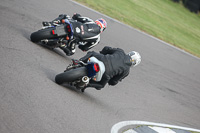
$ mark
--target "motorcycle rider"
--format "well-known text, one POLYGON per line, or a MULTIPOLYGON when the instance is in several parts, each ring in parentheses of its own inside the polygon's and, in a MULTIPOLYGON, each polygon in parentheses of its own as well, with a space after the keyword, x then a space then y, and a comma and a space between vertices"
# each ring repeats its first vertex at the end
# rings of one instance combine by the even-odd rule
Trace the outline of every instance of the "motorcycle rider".
POLYGON ((57 18, 51 22, 43 22, 43 26, 50 26, 55 24, 66 23, 72 26, 69 36, 67 39, 52 41, 45 42, 43 43, 50 44, 61 43, 63 44, 59 47, 68 55, 72 55, 74 54, 76 49, 75 48, 76 44, 79 44, 79 48, 83 51, 87 51, 98 44, 100 41, 100 33, 102 33, 107 27, 107 22, 103 19, 101 18, 94 21, 91 19, 87 17, 84 17, 79 14, 75 13, 71 19, 70 16, 62 14, 57 18), (70 19, 73 21, 69 21, 70 19))
POLYGON ((93 80, 90 80, 89 84, 83 88, 81 88, 81 91, 84 92, 84 90, 88 87, 93 87, 99 90, 105 86, 108 82, 108 84, 113 86, 123 79, 128 76, 131 66, 137 66, 141 61, 141 57, 139 53, 135 51, 132 51, 127 54, 121 49, 119 48, 112 48, 107 46, 105 47, 98 53, 93 51, 89 52, 83 57, 80 60, 86 63, 88 60, 88 58, 93 56, 104 63, 105 67, 105 72, 102 77, 101 81, 97 82, 93 80))

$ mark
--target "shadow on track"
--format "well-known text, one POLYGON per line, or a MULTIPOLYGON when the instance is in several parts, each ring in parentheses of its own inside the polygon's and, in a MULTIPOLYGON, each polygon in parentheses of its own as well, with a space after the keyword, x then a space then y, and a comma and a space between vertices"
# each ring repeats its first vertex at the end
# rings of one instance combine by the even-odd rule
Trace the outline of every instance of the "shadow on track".
POLYGON ((103 100, 98 98, 99 92, 99 90, 95 90, 95 88, 92 88, 90 87, 85 90, 85 92, 82 92, 74 87, 69 85, 70 84, 64 83, 62 85, 58 85, 55 81, 56 71, 54 71, 50 69, 46 68, 42 68, 42 70, 45 74, 48 79, 50 80, 57 86, 56 89, 63 89, 64 91, 68 91, 72 94, 79 97, 85 102, 89 102, 91 105, 91 103, 97 105, 98 108, 106 108, 112 112, 114 111, 112 107, 106 102, 103 100), (98 94, 95 94, 96 93, 98 94))
POLYGON ((30 36, 31 35, 30 31, 29 31, 22 29, 18 29, 18 30, 25 39, 31 42, 32 42, 32 43, 47 49, 51 51, 52 51, 60 56, 70 58, 67 56, 66 55, 62 50, 59 50, 59 48, 52 48, 44 44, 40 43, 35 43, 31 41, 30 36))
MULTIPOLYGON (((88 102, 91 104, 91 103, 96 105, 98 108, 103 109, 101 108, 106 108, 112 112, 114 111, 110 105, 108 104, 106 103, 108 102, 104 102, 104 100, 98 98, 96 94, 94 96, 94 93, 91 93, 88 91, 92 91, 94 92, 94 90, 91 90, 96 88, 88 88, 84 91, 86 92, 82 92, 74 87, 71 86, 67 84, 62 84, 64 85, 60 85, 61 87, 70 91, 75 95, 80 96, 83 101, 88 102)), ((95 93, 98 93, 98 89, 97 91, 95 93)))
POLYGON ((44 73, 48 79, 54 82, 55 82, 55 77, 57 73, 57 72, 51 69, 47 68, 41 67, 41 69, 44 73))
MULTIPOLYGON (((59 50, 59 48, 50 48, 50 47, 48 47, 47 45, 41 43, 34 43, 34 44, 37 44, 37 45, 41 46, 49 50, 52 51, 60 56, 69 58, 68 56, 65 55, 65 53, 63 51, 59 50)), ((29 40, 31 41, 30 39, 29 40)), ((32 42, 33 43, 33 42, 32 42)))

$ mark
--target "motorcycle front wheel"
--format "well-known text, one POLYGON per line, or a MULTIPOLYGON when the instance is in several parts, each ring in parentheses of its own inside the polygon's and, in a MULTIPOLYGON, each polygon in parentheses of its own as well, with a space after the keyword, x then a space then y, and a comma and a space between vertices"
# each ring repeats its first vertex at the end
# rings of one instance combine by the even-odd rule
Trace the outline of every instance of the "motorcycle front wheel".
POLYGON ((70 83, 68 82, 72 82, 80 78, 82 78, 82 77, 87 75, 87 68, 85 67, 78 67, 80 68, 72 69, 63 73, 61 73, 57 75, 56 74, 55 81, 57 84, 61 84, 65 82, 70 83))
POLYGON ((54 39, 58 37, 54 35, 53 36, 52 30, 56 29, 53 27, 49 27, 51 28, 42 29, 38 31, 32 33, 30 37, 31 41, 34 42, 38 42, 44 39, 54 39))

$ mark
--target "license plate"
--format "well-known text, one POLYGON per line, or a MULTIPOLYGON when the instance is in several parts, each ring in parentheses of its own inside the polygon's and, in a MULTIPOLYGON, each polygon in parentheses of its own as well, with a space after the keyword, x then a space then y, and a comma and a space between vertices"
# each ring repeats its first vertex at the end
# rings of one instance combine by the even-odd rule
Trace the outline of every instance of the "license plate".
POLYGON ((66 29, 65 25, 59 25, 61 26, 56 26, 55 30, 55 34, 57 34, 57 36, 64 36, 68 34, 66 31, 66 29))
POLYGON ((94 63, 93 62, 89 62, 87 65, 88 77, 92 77, 96 75, 96 72, 94 68, 94 63))

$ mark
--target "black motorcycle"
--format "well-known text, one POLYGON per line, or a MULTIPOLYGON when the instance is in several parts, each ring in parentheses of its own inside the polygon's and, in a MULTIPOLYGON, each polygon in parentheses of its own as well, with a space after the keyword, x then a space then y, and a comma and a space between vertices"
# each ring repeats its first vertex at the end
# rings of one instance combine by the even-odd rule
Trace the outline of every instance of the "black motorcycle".
POLYGON ((31 41, 35 43, 39 43, 46 44, 51 48, 56 48, 62 45, 63 45, 63 41, 58 42, 60 41, 58 40, 64 40, 66 44, 67 42, 67 41, 73 38, 73 31, 72 26, 70 21, 74 21, 71 19, 67 19, 63 20, 66 22, 62 23, 57 23, 56 21, 50 26, 44 26, 42 29, 32 33, 30 37, 31 41), (55 42, 57 43, 49 44, 47 43, 51 41, 51 42, 55 42))
POLYGON ((85 63, 81 61, 76 60, 72 60, 72 62, 67 68, 64 72, 57 75, 56 74, 55 81, 58 85, 59 84, 67 83, 68 84, 75 87, 83 92, 85 87, 86 87, 90 80, 93 80, 97 82, 100 81, 105 71, 105 67, 104 63, 100 61, 96 58, 94 57, 90 57, 87 63, 85 63))

